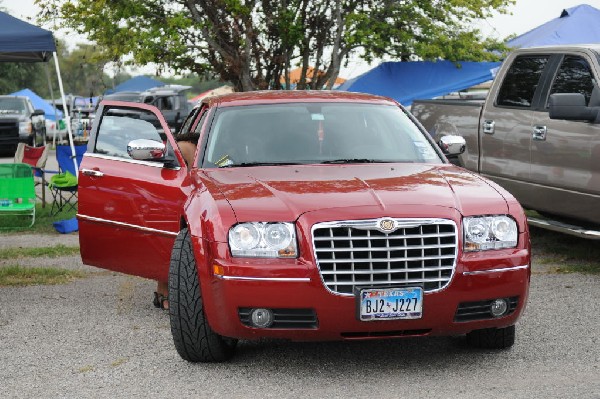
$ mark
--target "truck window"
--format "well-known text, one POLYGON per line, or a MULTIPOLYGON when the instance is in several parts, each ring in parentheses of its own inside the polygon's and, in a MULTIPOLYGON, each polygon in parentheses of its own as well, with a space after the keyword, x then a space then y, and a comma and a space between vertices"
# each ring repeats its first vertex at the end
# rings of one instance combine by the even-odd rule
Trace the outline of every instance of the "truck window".
MULTIPOLYGON (((583 58, 579 56, 568 55, 565 56, 557 73, 549 94, 560 93, 580 93, 584 95, 587 104, 589 102, 593 88, 593 75, 588 62, 583 58)), ((548 102, 546 102, 546 108, 548 108, 548 102)))
POLYGON ((515 59, 507 72, 499 92, 496 103, 497 106, 502 106, 526 108, 531 107, 534 95, 544 68, 548 62, 550 56, 545 55, 541 56, 520 56, 515 59))

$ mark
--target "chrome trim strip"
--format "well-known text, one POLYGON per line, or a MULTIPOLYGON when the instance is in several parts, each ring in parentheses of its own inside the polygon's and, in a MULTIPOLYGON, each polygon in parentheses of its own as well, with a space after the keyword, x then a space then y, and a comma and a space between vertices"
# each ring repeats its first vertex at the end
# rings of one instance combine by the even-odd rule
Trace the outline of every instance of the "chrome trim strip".
POLYGON ((495 269, 476 271, 468 271, 461 273, 464 275, 478 275, 496 273, 521 270, 529 268, 529 265, 523 265, 521 266, 511 267, 495 269))
POLYGON ((224 280, 252 281, 256 281, 279 282, 309 282, 312 280, 309 278, 283 278, 285 277, 280 278, 276 277, 272 278, 266 277, 252 277, 234 276, 230 276, 214 275, 217 277, 224 280))
MULTIPOLYGON (((115 161, 127 163, 143 165, 153 167, 160 168, 164 168, 164 163, 138 160, 123 158, 95 153, 86 153, 85 156, 88 157, 102 159, 115 161)), ((169 169, 179 170, 181 169, 180 165, 169 169)))
POLYGON ((137 225, 120 222, 99 218, 78 214, 77 213, 77 218, 94 222, 102 223, 120 227, 125 227, 151 233, 155 233, 167 235, 175 237, 179 234, 176 232, 172 232, 163 230, 155 229, 137 225))

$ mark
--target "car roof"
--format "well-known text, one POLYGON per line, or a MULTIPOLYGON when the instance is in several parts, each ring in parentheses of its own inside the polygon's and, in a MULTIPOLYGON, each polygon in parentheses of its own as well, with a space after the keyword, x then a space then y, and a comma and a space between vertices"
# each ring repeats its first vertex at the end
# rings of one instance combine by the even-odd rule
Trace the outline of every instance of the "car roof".
POLYGON ((393 99, 369 94, 341 91, 319 90, 267 90, 261 91, 238 92, 211 97, 202 100, 202 102, 213 106, 238 106, 258 104, 279 103, 312 102, 343 102, 366 103, 392 105, 398 104, 393 99))

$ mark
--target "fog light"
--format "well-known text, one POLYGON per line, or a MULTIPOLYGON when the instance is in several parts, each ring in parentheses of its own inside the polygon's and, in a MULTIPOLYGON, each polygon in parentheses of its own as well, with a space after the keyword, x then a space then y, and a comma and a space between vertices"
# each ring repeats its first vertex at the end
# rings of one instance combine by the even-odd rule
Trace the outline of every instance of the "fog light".
POLYGON ((252 309, 250 316, 252 324, 256 327, 261 328, 266 328, 270 326, 273 322, 273 314, 271 310, 262 308, 252 309))
POLYGON ((508 303, 506 299, 496 299, 491 303, 490 308, 490 310, 493 317, 499 317, 503 315, 507 312, 508 308, 508 303))

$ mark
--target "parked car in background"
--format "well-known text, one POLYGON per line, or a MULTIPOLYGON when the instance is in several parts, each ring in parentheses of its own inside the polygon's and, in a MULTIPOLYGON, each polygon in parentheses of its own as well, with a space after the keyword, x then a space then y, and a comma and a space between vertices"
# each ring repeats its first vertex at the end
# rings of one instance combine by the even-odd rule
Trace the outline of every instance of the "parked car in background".
POLYGON ((187 93, 191 86, 173 85, 167 85, 148 90, 141 93, 141 102, 152 105, 160 109, 172 132, 177 132, 181 127, 184 121, 191 109, 187 99, 187 93))
POLYGON ((600 239, 600 155, 600 89, 598 85, 600 74, 600 45, 574 45, 570 46, 552 46, 515 50, 503 63, 484 102, 471 101, 423 100, 414 102, 411 111, 436 140, 452 140, 460 135, 466 140, 466 150, 458 159, 463 166, 495 181, 513 194, 524 207, 537 211, 547 218, 530 217, 530 223, 555 230, 588 238, 600 239))
MULTIPOLYGON (((101 100, 121 101, 136 102, 142 102, 141 92, 137 91, 123 91, 104 95, 101 100)), ((95 107, 97 108, 99 104, 95 107)))
POLYGON ((391 99, 354 93, 321 91, 269 91, 232 94, 204 99, 184 128, 199 135, 198 148, 188 167, 160 110, 148 104, 104 101, 100 104, 88 149, 80 165, 78 214, 81 255, 85 264, 168 282, 171 329, 178 354, 190 361, 223 361, 233 356, 238 339, 280 338, 296 340, 349 340, 466 334, 470 345, 495 349, 511 347, 515 339, 515 325, 527 302, 530 273, 530 244, 525 214, 516 200, 506 191, 481 176, 451 164, 405 109, 391 99))
POLYGON ((43 145, 46 141, 46 133, 45 114, 43 110, 34 109, 33 105, 28 97, 24 96, 16 96, 2 95, 0 98, 0 151, 10 151, 14 152, 19 142, 24 142, 30 145, 43 145))

